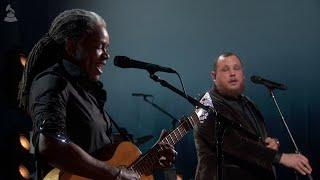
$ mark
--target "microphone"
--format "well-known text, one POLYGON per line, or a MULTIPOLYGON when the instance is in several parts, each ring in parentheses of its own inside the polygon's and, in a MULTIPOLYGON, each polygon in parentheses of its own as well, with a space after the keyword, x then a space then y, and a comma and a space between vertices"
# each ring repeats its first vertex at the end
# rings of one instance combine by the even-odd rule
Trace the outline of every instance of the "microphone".
POLYGON ((164 67, 154 64, 144 62, 131 59, 131 58, 124 56, 115 56, 114 61, 114 65, 123 68, 133 68, 144 69, 148 71, 150 73, 154 73, 158 71, 170 73, 176 73, 176 71, 174 69, 166 67, 164 67))
POLYGON ((153 97, 153 95, 141 93, 132 93, 132 96, 136 96, 149 97, 153 97))
POLYGON ((262 84, 271 89, 287 90, 287 89, 286 85, 275 82, 265 79, 261 78, 263 77, 257 76, 251 76, 251 78, 250 78, 252 82, 258 84, 262 84))

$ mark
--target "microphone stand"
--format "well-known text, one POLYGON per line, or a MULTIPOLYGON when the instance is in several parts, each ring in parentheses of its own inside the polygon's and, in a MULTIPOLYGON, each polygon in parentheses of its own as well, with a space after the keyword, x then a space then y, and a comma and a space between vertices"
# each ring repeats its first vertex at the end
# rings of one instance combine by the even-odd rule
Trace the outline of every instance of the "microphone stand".
POLYGON ((124 128, 119 127, 118 124, 117 124, 106 110, 104 110, 108 116, 111 122, 114 126, 115 128, 119 133, 121 137, 125 140, 129 141, 133 143, 134 142, 132 134, 129 134, 127 130, 124 128))
MULTIPOLYGON (((213 107, 209 107, 202 104, 198 101, 192 97, 186 94, 180 90, 176 88, 164 80, 161 79, 156 75, 152 72, 149 71, 150 75, 150 78, 156 82, 159 82, 162 86, 167 88, 171 90, 177 94, 188 100, 193 106, 198 107, 199 107, 205 110, 209 113, 215 113, 216 115, 220 115, 217 112, 213 107)), ((219 120, 216 120, 215 124, 215 131, 217 136, 216 141, 216 147, 218 163, 217 164, 217 179, 219 180, 223 180, 223 169, 222 165, 223 161, 223 153, 222 149, 224 128, 224 123, 220 122, 220 118, 216 118, 219 120)), ((232 121, 231 123, 230 121, 231 126, 233 125, 232 121)), ((227 121, 227 119, 225 123, 229 123, 227 121)))
MULTIPOLYGON (((272 98, 274 102, 281 117, 282 122, 284 125, 287 131, 287 132, 289 135, 291 141, 294 146, 295 150, 295 153, 299 154, 301 153, 295 141, 287 124, 281 111, 276 99, 273 90, 274 92, 274 88, 268 87, 267 85, 267 87, 272 98)), ((309 180, 313 180, 313 178, 311 174, 309 174, 308 177, 309 180)), ((296 174, 296 180, 298 180, 299 179, 297 173, 296 174)))
POLYGON ((145 96, 143 97, 144 101, 145 101, 150 104, 157 109, 168 116, 172 119, 171 124, 172 124, 172 128, 173 130, 176 126, 177 122, 181 122, 179 120, 169 113, 156 104, 151 101, 145 96))

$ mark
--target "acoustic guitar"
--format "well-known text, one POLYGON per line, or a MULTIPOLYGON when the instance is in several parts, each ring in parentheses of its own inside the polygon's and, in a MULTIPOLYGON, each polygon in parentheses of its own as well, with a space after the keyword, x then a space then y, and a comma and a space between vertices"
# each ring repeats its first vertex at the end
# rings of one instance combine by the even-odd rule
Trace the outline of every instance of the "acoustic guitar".
MULTIPOLYGON (((160 152, 161 148, 158 143, 154 146, 146 153, 142 155, 141 151, 131 142, 122 142, 116 147, 114 152, 112 156, 106 163, 111 166, 120 167, 126 168, 135 172, 139 175, 141 180, 153 180, 152 171, 154 170, 153 165, 157 163, 160 157, 159 150, 160 152)), ((208 114, 205 110, 199 108, 190 116, 182 119, 180 125, 165 136, 160 142, 169 144, 174 145, 181 139, 191 130, 193 129, 196 124, 200 121, 204 120, 208 114)), ((60 171, 59 169, 55 168, 48 173, 43 180, 88 180, 88 178, 83 177, 79 176, 66 172, 60 171)))

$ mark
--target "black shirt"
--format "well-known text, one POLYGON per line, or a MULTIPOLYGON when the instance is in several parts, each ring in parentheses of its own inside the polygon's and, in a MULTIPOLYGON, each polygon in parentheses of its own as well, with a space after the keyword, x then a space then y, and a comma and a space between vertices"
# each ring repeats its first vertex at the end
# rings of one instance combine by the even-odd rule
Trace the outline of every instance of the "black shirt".
POLYGON ((81 72, 80 68, 72 64, 68 61, 64 60, 63 63, 56 64, 38 75, 37 75, 32 84, 29 99, 29 111, 34 124, 33 134, 33 142, 36 147, 40 133, 57 139, 63 142, 67 143, 71 141, 79 146, 84 150, 90 154, 92 154, 101 149, 106 145, 111 143, 110 134, 111 136, 111 126, 110 121, 103 108, 106 97, 106 93, 102 88, 102 83, 90 81, 87 77, 85 73, 81 72))
POLYGON ((255 111, 248 101, 247 97, 243 96, 245 95, 240 95, 236 98, 232 97, 224 96, 220 94, 219 95, 224 98, 225 101, 229 106, 237 111, 243 115, 251 124, 257 135, 263 140, 265 139, 264 134, 261 129, 261 128, 258 123, 259 116, 258 118, 257 115, 255 111))

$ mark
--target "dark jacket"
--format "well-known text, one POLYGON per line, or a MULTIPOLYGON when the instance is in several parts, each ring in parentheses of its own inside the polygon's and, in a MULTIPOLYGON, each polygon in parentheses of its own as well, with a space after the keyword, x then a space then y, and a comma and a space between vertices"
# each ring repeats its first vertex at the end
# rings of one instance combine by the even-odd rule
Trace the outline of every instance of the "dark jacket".
POLYGON ((194 133, 195 142, 198 160, 198 164, 196 174, 196 180, 213 180, 217 179, 217 171, 216 146, 215 123, 218 120, 222 122, 225 128, 223 136, 223 155, 224 153, 223 170, 224 180, 244 179, 249 180, 259 179, 260 180, 271 180, 275 179, 273 171, 272 164, 276 154, 276 151, 266 148, 263 141, 268 136, 262 116, 260 112, 256 107, 251 100, 244 96, 241 96, 241 101, 244 101, 254 116, 256 121, 256 125, 251 122, 243 112, 240 112, 229 104, 227 99, 212 89, 209 93, 213 106, 217 110, 217 114, 211 113, 206 120, 196 126, 194 133))

